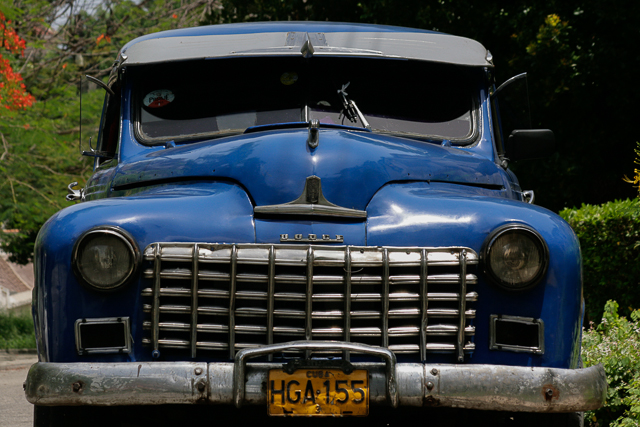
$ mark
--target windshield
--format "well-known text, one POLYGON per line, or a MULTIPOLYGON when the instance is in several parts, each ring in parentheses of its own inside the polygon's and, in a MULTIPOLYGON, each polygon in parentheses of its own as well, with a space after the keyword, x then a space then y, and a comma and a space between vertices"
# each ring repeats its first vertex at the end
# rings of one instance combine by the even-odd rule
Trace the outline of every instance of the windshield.
POLYGON ((414 61, 361 58, 300 58, 265 57, 167 63, 134 69, 137 133, 142 142, 151 143, 173 140, 177 141, 194 140, 243 132, 256 126, 301 123, 316 119, 320 124, 368 127, 373 131, 432 139, 445 139, 462 143, 470 141, 474 130, 474 94, 478 85, 470 68, 414 61))

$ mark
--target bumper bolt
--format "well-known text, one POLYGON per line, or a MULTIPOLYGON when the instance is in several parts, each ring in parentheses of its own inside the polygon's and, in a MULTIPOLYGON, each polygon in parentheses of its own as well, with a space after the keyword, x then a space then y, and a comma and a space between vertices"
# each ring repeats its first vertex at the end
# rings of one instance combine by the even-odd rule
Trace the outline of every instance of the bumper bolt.
POLYGON ((437 376, 438 374, 438 370, 435 368, 433 368, 430 372, 432 375, 437 376))
POLYGON ((196 386, 199 392, 204 392, 206 387, 205 383, 202 381, 201 381, 197 383, 196 386))
POLYGON ((434 386, 434 383, 430 381, 426 383, 426 386, 429 391, 433 390, 434 386))
POLYGON ((77 393, 81 391, 83 387, 83 385, 81 381, 78 381, 72 384, 72 388, 73 392, 77 393))
POLYGON ((202 368, 198 368, 200 367, 196 368, 194 372, 195 372, 195 375, 201 375, 203 372, 202 368))

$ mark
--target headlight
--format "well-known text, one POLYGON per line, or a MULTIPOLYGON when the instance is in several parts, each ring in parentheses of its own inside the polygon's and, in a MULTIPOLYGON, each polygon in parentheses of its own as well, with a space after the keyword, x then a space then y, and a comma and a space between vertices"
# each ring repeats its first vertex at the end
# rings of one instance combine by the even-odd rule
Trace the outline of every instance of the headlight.
POLYGON ((527 226, 519 225, 508 225, 497 230, 488 238, 484 251, 485 269, 490 278, 504 289, 511 290, 524 290, 536 285, 546 272, 548 261, 548 249, 542 237, 535 231, 527 226))
POLYGON ((118 227, 105 226, 92 229, 84 233, 78 240, 75 245, 72 257, 72 264, 77 277, 81 282, 100 290, 112 290, 124 284, 133 275, 139 263, 140 254, 134 241, 128 234, 118 227))

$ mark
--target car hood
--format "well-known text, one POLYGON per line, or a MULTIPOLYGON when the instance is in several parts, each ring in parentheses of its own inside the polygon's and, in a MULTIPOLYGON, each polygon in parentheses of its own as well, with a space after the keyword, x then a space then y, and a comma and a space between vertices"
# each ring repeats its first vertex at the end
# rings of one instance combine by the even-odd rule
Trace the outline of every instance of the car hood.
POLYGON ((375 193, 388 183, 406 181, 448 182, 497 189, 506 188, 505 174, 494 162, 475 154, 453 147, 366 132, 340 129, 320 129, 318 148, 310 148, 307 142, 308 132, 305 128, 288 130, 266 131, 207 141, 155 151, 140 158, 119 165, 112 184, 115 191, 133 189, 174 182, 198 180, 225 180, 235 182, 243 186, 256 206, 283 204, 298 199, 304 190, 307 178, 313 176, 320 177, 322 193, 329 202, 345 208, 364 210, 375 193))

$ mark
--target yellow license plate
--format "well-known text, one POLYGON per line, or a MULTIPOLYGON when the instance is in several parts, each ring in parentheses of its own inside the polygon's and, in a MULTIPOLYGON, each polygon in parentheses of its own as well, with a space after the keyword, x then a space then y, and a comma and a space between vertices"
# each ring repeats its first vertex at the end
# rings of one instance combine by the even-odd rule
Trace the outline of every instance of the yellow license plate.
POLYGON ((270 370, 267 387, 268 409, 269 416, 367 416, 369 405, 369 389, 368 372, 364 370, 354 370, 351 374, 347 374, 337 369, 300 369, 289 375, 281 369, 270 370))

